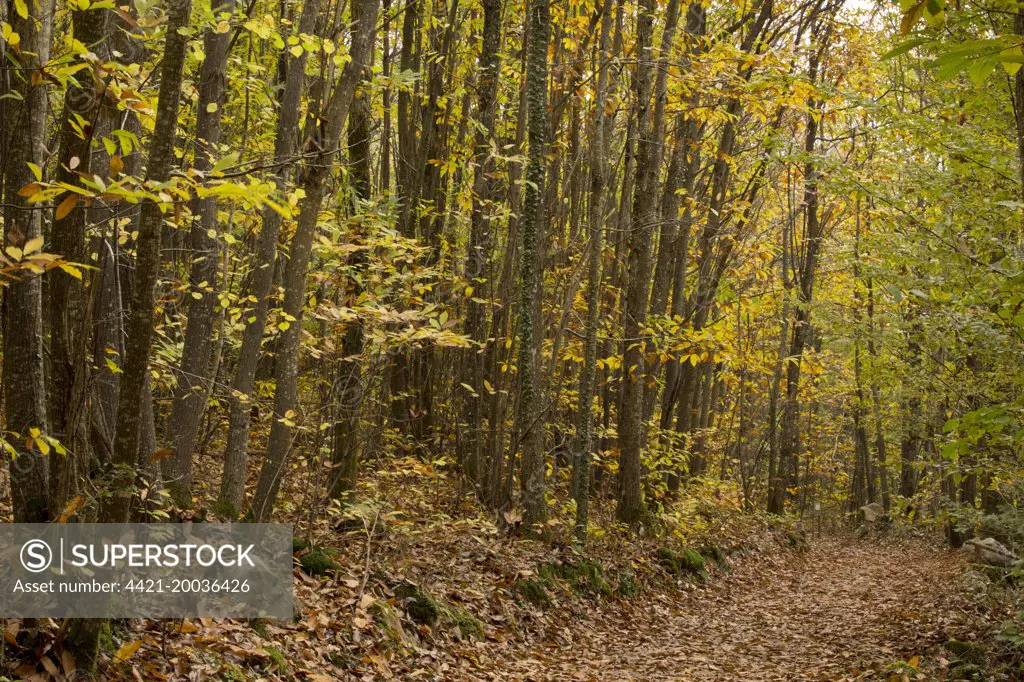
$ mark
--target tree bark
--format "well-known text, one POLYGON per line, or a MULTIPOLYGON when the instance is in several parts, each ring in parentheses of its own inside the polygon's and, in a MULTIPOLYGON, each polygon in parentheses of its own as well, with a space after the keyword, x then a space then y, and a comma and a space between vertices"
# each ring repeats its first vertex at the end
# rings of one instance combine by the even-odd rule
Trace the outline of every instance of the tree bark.
POLYGON ((590 190, 588 210, 590 237, 587 265, 587 311, 583 363, 580 375, 576 424, 578 429, 574 445, 572 491, 576 506, 574 529, 576 539, 581 545, 586 543, 589 510, 591 455, 593 444, 593 401, 595 393, 597 356, 597 334, 599 326, 601 304, 602 260, 604 247, 605 177, 613 117, 605 113, 604 101, 607 94, 608 64, 610 60, 610 38, 612 22, 612 0, 603 0, 599 47, 597 55, 597 80, 591 126, 590 190))
POLYGON ((267 451, 261 470, 249 517, 258 522, 265 522, 269 519, 279 491, 293 436, 299 367, 299 354, 303 315, 306 298, 306 282, 313 242, 325 192, 325 183, 335 158, 341 135, 357 85, 372 55, 379 0, 357 0, 352 6, 353 35, 349 61, 335 86, 322 115, 322 122, 311 141, 316 153, 303 169, 305 175, 300 185, 306 194, 300 202, 300 212, 285 271, 283 312, 290 325, 282 332, 275 369, 274 411, 267 451))
POLYGON ((529 9, 530 33, 528 45, 526 83, 528 107, 528 162, 520 234, 520 304, 518 324, 519 346, 517 364, 519 387, 517 418, 518 439, 522 444, 521 482, 523 494, 523 525, 528 533, 537 532, 547 519, 546 484, 546 465, 543 448, 544 425, 539 423, 541 411, 536 399, 539 352, 534 326, 541 321, 536 319, 535 305, 540 294, 543 275, 543 262, 538 256, 546 231, 544 194, 549 123, 547 101, 548 46, 550 31, 550 0, 532 0, 529 9))
MULTIPOLYGON (((172 409, 167 428, 167 446, 175 454, 164 461, 164 478, 175 502, 181 508, 190 508, 192 503, 192 467, 198 432, 213 380, 210 374, 213 364, 215 312, 218 296, 217 282, 219 245, 217 237, 219 228, 217 200, 212 196, 195 200, 194 212, 197 216, 190 231, 191 265, 187 305, 187 322, 181 360, 172 397, 172 409)), ((221 135, 221 123, 228 55, 231 33, 215 26, 208 29, 204 38, 205 59, 201 67, 197 111, 194 169, 201 173, 208 173, 213 167, 221 135)), ((231 18, 235 0, 217 0, 212 9, 215 21, 231 18)))
POLYGON ((637 64, 633 80, 637 138, 637 177, 628 232, 627 285, 623 310, 623 332, 625 339, 621 384, 622 394, 618 428, 619 436, 619 491, 616 515, 620 521, 633 525, 639 522, 643 508, 641 451, 643 442, 642 411, 644 388, 644 338, 648 308, 655 203, 654 185, 657 180, 655 125, 648 113, 652 92, 653 64, 651 54, 655 5, 653 0, 640 0, 637 17, 636 40, 637 64))
MULTIPOLYGON (((236 517, 242 509, 248 465, 248 449, 253 393, 273 283, 278 238, 282 219, 278 212, 269 207, 264 210, 254 266, 252 297, 256 300, 243 316, 246 323, 231 389, 228 432, 225 453, 224 473, 218 500, 218 510, 223 516, 236 517)), ((289 53, 285 61, 284 86, 280 102, 274 153, 274 160, 277 171, 274 179, 279 192, 286 192, 291 160, 294 152, 301 98, 305 80, 305 68, 308 52, 304 50, 298 55, 289 53)), ((320 0, 305 0, 299 22, 299 33, 314 34, 320 11, 320 0)))
MULTIPOLYGON (((798 453, 800 448, 799 415, 800 408, 799 395, 802 356, 811 334, 811 307, 818 257, 823 235, 819 212, 818 169, 813 157, 817 141, 821 102, 812 97, 805 121, 805 152, 808 158, 804 165, 804 232, 802 242, 802 255, 797 273, 797 302, 786 366, 786 394, 782 410, 778 472, 770 487, 768 512, 777 514, 783 511, 787 500, 798 481, 798 453)), ((816 83, 821 53, 816 51, 809 62, 809 81, 816 83)))
MULTIPOLYGON (((361 365, 364 342, 364 332, 361 320, 351 320, 346 327, 342 343, 341 357, 337 364, 334 389, 336 413, 332 436, 331 474, 328 486, 329 495, 334 499, 354 501, 357 482, 360 446, 360 422, 365 393, 364 379, 361 365)), ((368 198, 371 190, 370 166, 371 140, 370 136, 371 118, 370 93, 361 86, 356 92, 349 115, 348 141, 350 173, 355 212, 359 212, 359 202, 368 198)), ((358 250, 349 256, 349 264, 356 273, 355 277, 345 279, 343 295, 346 307, 355 305, 363 292, 361 281, 367 269, 367 256, 365 250, 358 250)), ((369 83, 369 72, 364 74, 363 86, 369 83)))
MULTIPOLYGON (((43 347, 42 279, 29 273, 7 284, 3 299, 3 386, 7 436, 19 454, 10 462, 11 492, 14 521, 24 523, 45 523, 51 515, 49 493, 49 462, 32 437, 48 434, 47 423, 43 347)), ((54 9, 52 1, 29 2, 26 16, 15 10, 9 18, 12 29, 21 36, 20 50, 5 49, 15 99, 8 99, 5 113, 6 155, 3 172, 5 247, 23 247, 28 241, 42 237, 42 212, 18 192, 36 180, 28 163, 44 167, 47 155, 47 79, 38 77, 49 58, 54 9)))
MULTIPOLYGON (((495 141, 499 68, 503 5, 502 0, 483 0, 484 22, 477 87, 477 115, 479 127, 475 138, 473 200, 471 217, 470 240, 468 247, 466 279, 474 289, 474 294, 481 299, 494 290, 486 277, 492 255, 491 205, 495 183, 493 176, 494 166, 491 146, 495 141), (485 289, 476 293, 477 287, 485 289)), ((467 302, 465 334, 476 344, 467 351, 465 380, 476 392, 478 396, 469 396, 465 404, 467 428, 464 467, 467 477, 479 487, 481 478, 483 435, 482 430, 483 396, 487 394, 483 383, 486 373, 484 348, 487 343, 486 310, 484 304, 472 298, 467 302)))
MULTIPOLYGON (((142 411, 140 406, 144 397, 153 332, 156 284, 159 271, 163 208, 156 201, 144 200, 139 219, 132 297, 118 399, 117 423, 110 477, 110 496, 101 503, 100 520, 108 523, 127 522, 135 492, 142 411)), ((188 40, 179 30, 187 26, 191 7, 191 0, 169 0, 167 8, 168 19, 155 124, 149 154, 146 175, 147 183, 155 184, 168 181, 175 161, 175 146, 185 58, 188 40)))

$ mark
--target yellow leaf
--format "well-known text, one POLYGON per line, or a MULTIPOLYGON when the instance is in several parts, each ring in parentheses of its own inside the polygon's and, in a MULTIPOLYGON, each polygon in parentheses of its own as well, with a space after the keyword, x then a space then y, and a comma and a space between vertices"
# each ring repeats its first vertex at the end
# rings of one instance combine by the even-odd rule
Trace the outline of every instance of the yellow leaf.
POLYGON ((58 206, 55 213, 55 220, 61 220, 66 217, 77 204, 80 196, 74 193, 67 196, 58 206))
POLYGON ((67 274, 79 280, 82 280, 82 274, 81 270, 74 266, 70 264, 66 263, 59 263, 58 267, 67 274))
POLYGON ((27 255, 32 253, 41 249, 44 243, 43 237, 38 236, 28 240, 23 247, 23 253, 27 255))
POLYGON ((114 662, 119 663, 126 661, 136 653, 142 644, 142 639, 134 640, 124 643, 116 652, 114 662))
POLYGON ((26 19, 28 18, 28 8, 25 0, 15 0, 14 4, 16 12, 21 18, 26 19))

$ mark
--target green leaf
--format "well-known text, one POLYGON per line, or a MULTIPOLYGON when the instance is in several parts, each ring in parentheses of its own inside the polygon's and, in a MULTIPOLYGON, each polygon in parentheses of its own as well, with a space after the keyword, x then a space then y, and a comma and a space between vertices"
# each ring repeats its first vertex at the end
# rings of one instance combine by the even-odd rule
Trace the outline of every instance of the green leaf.
POLYGON ((975 61, 968 70, 968 77, 975 85, 982 85, 995 68, 998 62, 994 59, 990 58, 982 58, 975 61))
POLYGON ((925 37, 917 37, 902 42, 894 48, 881 56, 882 61, 888 60, 900 55, 904 54, 917 47, 929 42, 929 39, 925 37))

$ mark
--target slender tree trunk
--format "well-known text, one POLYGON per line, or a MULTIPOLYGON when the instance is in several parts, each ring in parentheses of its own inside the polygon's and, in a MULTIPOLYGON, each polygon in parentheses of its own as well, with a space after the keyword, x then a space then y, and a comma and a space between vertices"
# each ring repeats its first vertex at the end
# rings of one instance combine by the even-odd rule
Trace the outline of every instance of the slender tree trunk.
MULTIPOLYGON (((798 484, 798 454, 800 446, 799 414, 800 410, 799 395, 802 356, 811 334, 810 310, 818 258, 823 235, 819 212, 818 169, 812 156, 815 152, 821 103, 812 98, 809 104, 809 112, 805 119, 805 152, 808 158, 804 165, 804 232, 802 242, 800 265, 797 272, 797 303, 786 367, 786 394, 782 409, 778 471, 770 486, 768 512, 781 514, 792 489, 798 484)), ((813 54, 809 66, 809 81, 816 83, 821 53, 813 54)))
MULTIPOLYGON (((361 413, 365 395, 364 379, 361 366, 364 343, 364 330, 360 320, 351 320, 346 327, 342 343, 341 357, 337 364, 334 389, 336 414, 332 437, 331 474, 328 485, 329 495, 335 499, 354 500, 358 476, 361 413)), ((367 199, 371 191, 370 148, 371 105, 369 88, 361 87, 357 89, 349 114, 348 147, 354 211, 358 212, 360 201, 367 199)), ((363 292, 361 281, 367 270, 367 255, 364 249, 352 253, 348 261, 356 276, 345 280, 344 305, 354 306, 363 292)), ((369 72, 364 74, 363 86, 369 83, 369 72)))
MULTIPOLYGON (((50 518, 48 461, 33 438, 47 434, 46 393, 43 348, 42 279, 29 274, 11 282, 3 291, 3 383, 7 438, 19 453, 10 463, 12 504, 15 522, 45 523, 50 518)), ((6 154, 3 179, 5 246, 19 248, 42 236, 42 212, 29 204, 21 190, 36 180, 29 164, 45 167, 47 154, 47 79, 36 77, 49 58, 54 9, 52 1, 30 2, 25 16, 15 8, 9 19, 11 27, 21 37, 20 50, 5 48, 14 98, 9 97, 5 107, 6 154)))
POLYGON ((612 0, 604 0, 602 11, 600 41, 597 57, 597 80, 591 126, 591 153, 589 211, 590 244, 587 259, 587 312, 585 332, 583 365, 580 374, 576 440, 574 444, 572 490, 576 505, 575 534, 577 542, 584 544, 587 538, 590 485, 591 453, 593 445, 594 400, 597 363, 597 335, 600 318, 605 206, 604 200, 605 178, 613 118, 604 112, 604 103, 607 92, 608 66, 610 59, 610 38, 612 23, 612 0))
MULTIPOLYGON (((418 133, 416 121, 419 110, 418 95, 404 88, 398 92, 397 114, 398 149, 396 156, 396 173, 399 201, 398 229, 406 237, 415 237, 415 223, 413 219, 420 195, 419 185, 423 175, 419 155, 418 133)), ((410 420, 413 404, 410 400, 412 373, 412 359, 409 353, 399 352, 393 358, 389 368, 390 378, 391 421, 396 428, 404 429, 410 420)), ((404 11, 399 68, 402 73, 418 72, 420 56, 420 17, 423 2, 412 2, 405 5, 404 11)))
MULTIPOLYGON (((190 230, 191 264, 186 328, 181 361, 176 377, 171 413, 167 428, 167 445, 175 454, 164 462, 164 477, 176 504, 183 509, 192 505, 192 467, 198 432, 213 380, 209 373, 213 366, 215 312, 218 296, 217 282, 219 245, 217 237, 219 230, 217 198, 207 197, 195 200, 196 217, 190 230)), ((207 30, 204 40, 205 59, 201 67, 197 111, 194 169, 204 174, 213 168, 221 135, 221 124, 228 54, 231 33, 214 26, 207 30)), ((217 0, 213 8, 215 22, 231 16, 235 0, 217 0)))
POLYGON ((544 201, 545 169, 549 123, 547 99, 548 46, 550 31, 550 0, 531 0, 529 11, 530 33, 528 45, 526 84, 528 107, 528 160, 525 192, 520 230, 520 304, 518 326, 519 347, 517 365, 519 388, 517 418, 519 439, 522 443, 521 481, 523 493, 523 525, 528 533, 536 532, 547 519, 546 484, 546 465, 543 448, 544 425, 540 423, 541 407, 537 402, 539 350, 534 327, 540 320, 535 319, 537 298, 540 294, 544 263, 537 255, 546 236, 546 222, 544 201))
POLYGON ((616 515, 619 520, 632 525, 639 522, 643 508, 641 454, 644 435, 642 425, 642 411, 644 388, 644 339, 649 300, 652 243, 655 218, 656 149, 659 143, 655 138, 655 125, 648 113, 652 91, 653 62, 651 58, 654 10, 654 0, 641 0, 638 7, 637 24, 637 64, 633 81, 637 126, 637 176, 628 240, 628 275, 623 312, 625 347, 623 359, 621 412, 618 427, 620 445, 619 464, 619 494, 616 515))
MULTIPOLYGON (((870 386, 874 416, 876 461, 879 474, 880 497, 884 508, 887 513, 890 508, 890 489, 885 434, 883 423, 880 389, 877 379, 872 375, 870 386)), ((873 281, 869 276, 867 280, 867 312, 868 326, 867 349, 873 367, 877 365, 878 359, 875 345, 873 281)))
POLYGON ((296 416, 300 342, 306 294, 307 271, 328 177, 357 84, 372 55, 379 0, 358 0, 352 4, 353 37, 350 52, 351 61, 346 65, 326 105, 321 126, 312 142, 317 152, 304 169, 305 175, 300 185, 306 194, 300 202, 300 212, 295 233, 292 239, 285 273, 283 314, 291 323, 282 333, 275 370, 274 412, 269 441, 249 516, 257 522, 265 522, 269 519, 279 491, 292 441, 296 416))
POLYGON ((870 456, 866 420, 866 401, 863 385, 861 351, 862 319, 862 307, 864 303, 864 297, 861 290, 860 255, 861 221, 860 196, 855 201, 855 227, 853 263, 855 340, 854 351, 855 402, 853 414, 854 418, 855 470, 852 482, 851 507, 849 511, 854 512, 866 502, 875 502, 875 490, 872 464, 870 456))
MULTIPOLYGON (((922 416, 921 398, 916 389, 911 388, 911 394, 905 402, 903 409, 905 416, 905 428, 900 447, 900 479, 899 492, 902 497, 908 499, 916 495, 918 482, 918 462, 922 444, 921 430, 922 416)), ((915 311, 911 316, 908 346, 909 366, 913 376, 920 367, 922 350, 920 340, 922 333, 922 326, 915 311)))
MULTIPOLYGON (((156 283, 160 267, 160 252, 163 212, 159 204, 151 200, 144 200, 139 216, 134 277, 116 414, 116 429, 108 475, 108 497, 101 500, 98 518, 103 523, 123 523, 129 520, 139 470, 139 444, 146 418, 145 401, 152 401, 148 389, 148 365, 152 341, 156 283)), ((166 11, 168 16, 155 121, 145 177, 148 183, 159 183, 168 181, 175 161, 175 145, 186 49, 188 38, 180 30, 188 25, 191 0, 169 0, 166 11)), ((75 619, 69 627, 68 638, 71 648, 77 653, 79 665, 90 670, 95 667, 101 634, 106 627, 106 619, 75 619)))
POLYGON ((471 216, 470 242, 468 246, 466 277, 479 300, 472 298, 467 302, 466 319, 466 335, 477 344, 467 351, 465 379, 478 395, 469 395, 465 404, 465 419, 468 425, 463 466, 467 477, 479 487, 481 477, 483 437, 482 428, 483 396, 488 394, 483 384, 486 374, 484 346, 487 342, 486 309, 481 300, 494 290, 486 278, 488 268, 492 255, 491 203, 495 183, 492 175, 494 171, 491 145, 495 138, 501 34, 502 0, 483 0, 484 24, 479 66, 477 114, 479 124, 475 141, 474 162, 473 206, 471 216), (478 287, 486 287, 486 291, 475 292, 478 287))
MULTIPOLYGON (((153 333, 156 285, 160 267, 160 249, 164 207, 155 201, 147 200, 143 202, 139 219, 134 280, 119 393, 109 497, 101 504, 100 519, 105 523, 127 522, 135 490, 140 432, 143 410, 139 409, 144 398, 153 333)), ((170 0, 167 5, 168 20, 155 124, 148 158, 146 179, 150 184, 168 181, 175 162, 175 147, 185 56, 188 40, 179 30, 188 24, 192 0, 170 0)))
MULTIPOLYGON (((91 445, 89 437, 91 418, 87 393, 91 375, 87 352, 93 307, 82 277, 55 270, 50 276, 49 287, 50 316, 49 381, 50 385, 48 415, 52 435, 60 440, 69 452, 65 457, 51 457, 50 476, 51 508, 58 514, 88 477, 91 445)), ((74 185, 79 183, 79 172, 108 178, 109 158, 102 144, 91 150, 92 141, 109 133, 117 112, 104 95, 106 85, 94 74, 91 80, 69 84, 60 121, 60 160, 57 171, 59 180, 74 185), (76 115, 91 123, 90 134, 80 134, 72 124, 76 115)), ((77 205, 59 220, 54 217, 51 232, 51 249, 70 262, 83 263, 88 255, 86 231, 87 222, 102 223, 110 211, 77 205)), ((102 53, 101 59, 110 59, 111 46, 105 39, 111 20, 111 11, 92 9, 72 12, 74 38, 102 53)), ((99 284, 95 275, 89 278, 90 288, 99 284)))
MULTIPOLYGON (((228 517, 237 516, 242 508, 247 470, 252 398, 272 289, 281 217, 278 212, 268 207, 264 210, 254 266, 252 293, 255 302, 243 315, 245 327, 230 394, 229 426, 226 445, 224 471, 218 502, 219 512, 228 517)), ((302 50, 298 56, 289 52, 285 61, 284 88, 280 101, 274 155, 277 170, 274 178, 278 191, 285 192, 288 182, 289 168, 294 150, 308 51, 302 50)), ((299 22, 299 33, 314 35, 320 10, 320 0, 305 0, 299 22)))

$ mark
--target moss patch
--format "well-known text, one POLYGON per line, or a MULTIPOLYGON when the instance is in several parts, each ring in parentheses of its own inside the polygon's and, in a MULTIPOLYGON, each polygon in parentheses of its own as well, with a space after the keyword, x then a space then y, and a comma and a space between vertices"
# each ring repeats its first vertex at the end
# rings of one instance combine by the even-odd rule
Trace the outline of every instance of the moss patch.
POLYGON ((377 600, 367 608, 368 614, 373 618, 374 622, 382 628, 391 644, 397 646, 402 645, 406 643, 406 638, 399 613, 390 603, 381 600, 377 600))
POLYGON ((287 660, 281 650, 276 647, 269 646, 265 648, 269 655, 272 665, 281 671, 285 670, 287 667, 287 660))
POLYGON ((262 638, 266 640, 271 640, 269 634, 266 621, 261 619, 252 619, 249 624, 252 630, 258 634, 262 638))
POLYGON ((546 581, 541 578, 537 579, 533 578, 520 578, 516 581, 515 588, 519 595, 529 603, 545 608, 551 605, 551 600, 549 594, 548 596, 546 581))
POLYGON ((615 591, 618 596, 624 598, 633 598, 639 594, 640 588, 634 573, 631 571, 627 570, 620 573, 618 577, 618 583, 615 591))
POLYGON ((561 562, 551 562, 540 567, 539 574, 544 581, 550 582, 557 579, 567 582, 576 593, 608 597, 612 595, 614 589, 605 578, 602 564, 598 560, 588 559, 580 559, 579 561, 561 562))
POLYGON ((959 681, 964 680, 974 682, 983 682, 987 679, 981 667, 975 664, 969 663, 958 663, 951 666, 949 670, 949 680, 955 680, 959 681))
POLYGON ((688 548, 677 554, 667 547, 662 547, 658 552, 659 561, 670 575, 677 576, 693 575, 701 579, 706 578, 706 559, 699 551, 688 548))
POLYGON ((311 576, 322 576, 332 571, 336 570, 340 567, 336 562, 332 551, 321 547, 311 547, 309 551, 300 558, 300 563, 304 572, 311 576))
POLYGON ((728 563, 726 555, 722 548, 716 545, 705 545, 700 547, 696 550, 700 555, 717 566, 722 569, 728 568, 728 563))
POLYGON ((444 617, 445 623, 456 630, 460 638, 482 640, 485 638, 485 627, 482 621, 466 608, 457 606, 450 606, 445 610, 444 617))
POLYGON ((803 552, 809 550, 809 545, 807 537, 803 531, 790 530, 786 532, 786 538, 789 546, 798 551, 803 552))
POLYGON ((984 663, 986 659, 986 650, 980 645, 960 640, 952 639, 946 642, 944 646, 957 660, 961 662, 980 665, 984 663))
POLYGON ((395 596, 403 602, 405 611, 414 622, 421 625, 434 626, 442 614, 442 606, 425 590, 410 583, 402 583, 395 590, 395 596))

